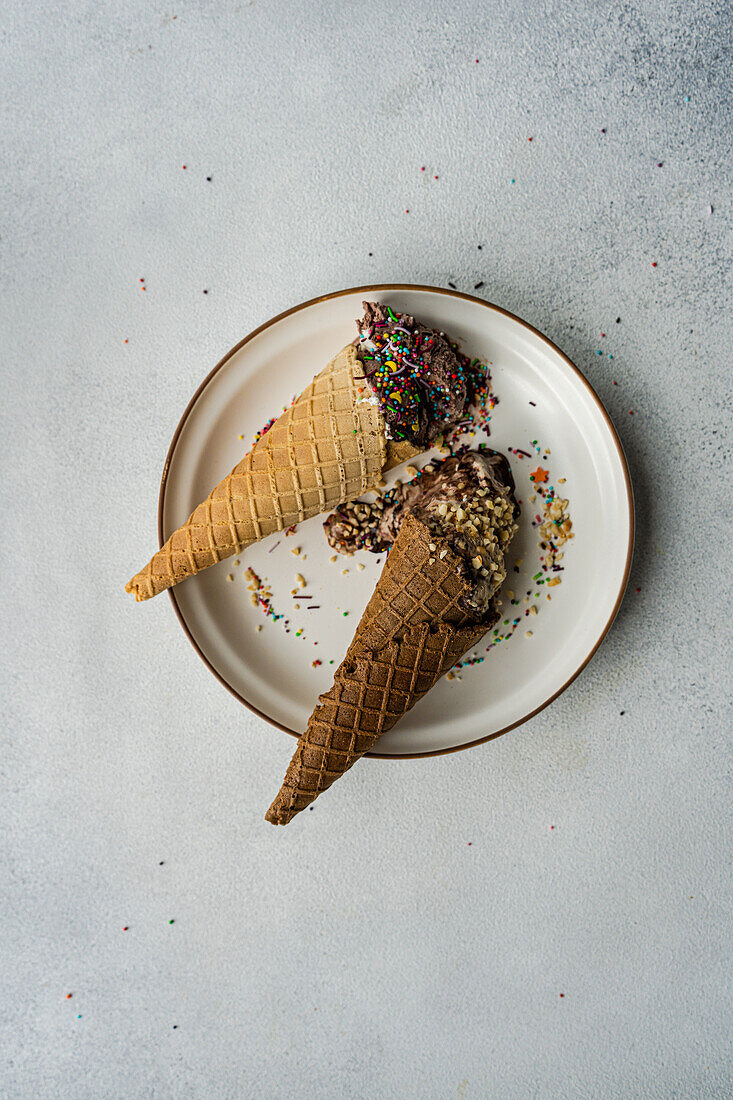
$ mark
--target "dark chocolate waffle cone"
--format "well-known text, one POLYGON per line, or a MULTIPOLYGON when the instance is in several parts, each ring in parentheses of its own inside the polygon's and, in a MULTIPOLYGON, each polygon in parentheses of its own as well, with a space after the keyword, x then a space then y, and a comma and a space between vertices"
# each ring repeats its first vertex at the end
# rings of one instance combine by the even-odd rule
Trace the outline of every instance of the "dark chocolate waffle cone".
POLYGON ((462 599, 469 591, 468 583, 458 574, 458 560, 448 546, 412 515, 407 516, 390 552, 374 592, 364 612, 346 656, 336 672, 332 688, 320 698, 288 768, 280 791, 265 817, 274 824, 286 824, 364 754, 481 639, 497 617, 492 612, 478 622, 463 610, 462 599))

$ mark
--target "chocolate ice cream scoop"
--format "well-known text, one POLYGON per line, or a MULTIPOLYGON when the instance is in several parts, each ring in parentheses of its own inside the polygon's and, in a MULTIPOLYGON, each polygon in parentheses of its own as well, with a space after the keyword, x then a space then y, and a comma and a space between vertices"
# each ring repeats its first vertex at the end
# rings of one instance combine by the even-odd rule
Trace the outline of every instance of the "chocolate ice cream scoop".
POLYGON ((477 362, 472 363, 442 331, 432 330, 406 314, 395 313, 390 307, 375 303, 363 302, 364 316, 358 324, 357 355, 362 364, 365 378, 386 422, 388 438, 408 441, 421 450, 428 449, 442 433, 453 427, 462 419, 473 399, 478 376, 483 370, 477 362))
POLYGON ((330 545, 341 553, 352 554, 359 548, 381 553, 394 542, 406 515, 411 512, 437 536, 443 538, 458 556, 464 576, 473 583, 466 609, 479 616, 484 614, 506 575, 504 560, 506 548, 517 529, 518 508, 514 496, 514 483, 507 460, 498 452, 485 448, 452 455, 443 461, 433 460, 409 483, 397 486, 373 504, 357 503, 342 506, 325 521, 324 526, 330 545))

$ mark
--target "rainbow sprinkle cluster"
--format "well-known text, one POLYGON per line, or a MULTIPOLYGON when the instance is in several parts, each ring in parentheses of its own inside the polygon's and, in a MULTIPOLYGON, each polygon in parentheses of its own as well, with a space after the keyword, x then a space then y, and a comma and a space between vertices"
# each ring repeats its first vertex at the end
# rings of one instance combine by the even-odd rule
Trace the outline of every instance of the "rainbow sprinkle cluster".
MULTIPOLYGON (((473 439, 479 430, 489 437, 490 433, 489 425, 493 410, 499 402, 499 398, 492 392, 491 377, 488 368, 478 359, 472 359, 469 369, 470 401, 471 407, 452 431, 444 437, 444 442, 454 452, 460 439, 467 435, 473 439)), ((463 448, 468 450, 470 445, 465 443, 463 448)))
POLYGON ((425 409, 430 423, 441 423, 447 421, 452 397, 460 399, 463 405, 467 394, 471 398, 474 391, 474 371, 470 360, 459 352, 457 345, 447 340, 444 333, 434 333, 415 325, 406 327, 404 315, 397 315, 387 306, 391 325, 375 322, 360 333, 359 357, 363 365, 364 373, 383 410, 389 410, 389 419, 396 440, 413 438, 420 428, 420 410, 425 409), (437 341, 445 343, 455 353, 456 367, 448 387, 431 380, 431 358, 437 341))
MULTIPOLYGON (((277 421, 278 417, 271 417, 262 428, 257 431, 254 436, 252 446, 254 446, 271 428, 277 421)), ((289 405, 282 405, 282 412, 286 412, 288 408, 292 406, 295 402, 297 395, 294 395, 289 405)), ((239 438, 243 438, 241 435, 239 438)))
POLYGON ((275 622, 284 618, 283 614, 275 612, 271 601, 272 594, 269 585, 249 566, 245 572, 245 578, 250 593, 253 606, 258 606, 266 616, 271 618, 275 622))
POLYGON ((265 425, 259 430, 255 434, 253 441, 253 445, 259 441, 270 429, 276 421, 277 417, 271 417, 265 425))

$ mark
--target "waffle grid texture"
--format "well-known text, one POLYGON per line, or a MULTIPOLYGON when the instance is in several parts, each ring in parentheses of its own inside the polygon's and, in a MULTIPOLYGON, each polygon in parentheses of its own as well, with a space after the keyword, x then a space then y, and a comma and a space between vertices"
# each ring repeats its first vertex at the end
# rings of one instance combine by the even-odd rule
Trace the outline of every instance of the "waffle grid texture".
POLYGON ((349 344, 334 358, 238 464, 195 509, 187 521, 175 531, 147 565, 128 582, 125 589, 142 602, 269 535, 353 499, 374 487, 390 463, 383 419, 375 403, 361 399, 355 375, 362 371, 353 346, 349 344))
POLYGON ((458 575, 458 561, 452 551, 412 515, 408 515, 386 562, 374 592, 364 612, 346 656, 336 672, 332 688, 320 698, 288 768, 281 790, 265 817, 274 824, 287 824, 361 757, 479 641, 497 618, 495 611, 478 622, 463 610, 462 597, 468 593, 466 581, 458 575))

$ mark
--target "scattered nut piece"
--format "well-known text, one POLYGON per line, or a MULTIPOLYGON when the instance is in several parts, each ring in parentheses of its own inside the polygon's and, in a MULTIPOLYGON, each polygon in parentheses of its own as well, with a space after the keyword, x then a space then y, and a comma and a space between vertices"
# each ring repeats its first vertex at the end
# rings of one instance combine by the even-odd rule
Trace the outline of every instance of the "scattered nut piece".
POLYGON ((295 577, 296 584, 300 587, 305 587, 305 580, 302 574, 298 573, 295 577))
POLYGON ((530 630, 529 630, 525 632, 525 636, 526 638, 530 638, 533 636, 533 632, 530 630))
POLYGON ((365 566, 362 562, 358 562, 360 563, 357 563, 356 567, 358 571, 364 571, 365 567, 365 566))

